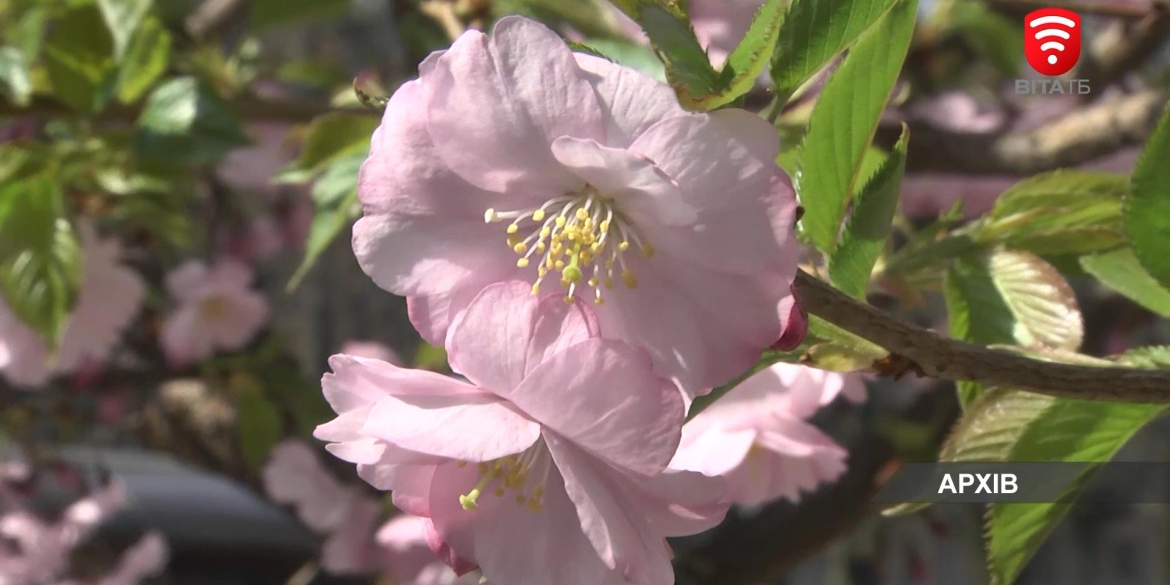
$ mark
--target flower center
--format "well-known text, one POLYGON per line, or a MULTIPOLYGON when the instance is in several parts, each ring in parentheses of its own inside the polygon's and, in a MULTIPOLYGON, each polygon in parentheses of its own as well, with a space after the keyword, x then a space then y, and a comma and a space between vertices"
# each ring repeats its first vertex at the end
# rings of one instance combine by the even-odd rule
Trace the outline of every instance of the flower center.
POLYGON ((630 223, 617 209, 614 200, 602 196, 592 187, 588 186, 581 192, 550 199, 537 208, 503 212, 488 208, 485 213, 485 222, 490 223, 512 220, 506 229, 508 245, 519 255, 517 266, 523 268, 536 262, 537 278, 531 290, 534 295, 539 294, 541 283, 552 273, 559 273, 561 285, 568 291, 564 301, 571 304, 578 288, 588 287, 593 290, 594 304, 604 303, 603 290, 612 288, 616 274, 628 288, 636 288, 638 281, 626 262, 625 253, 635 246, 645 258, 653 256, 654 248, 640 238, 630 223))
MULTIPOLYGON (((525 506, 536 512, 540 512, 543 504, 544 486, 552 464, 551 457, 540 442, 524 452, 488 462, 478 463, 480 479, 469 492, 458 497, 460 503, 464 510, 477 510, 479 497, 486 491, 490 491, 497 497, 502 497, 510 491, 514 492, 513 500, 518 504, 525 506)), ((458 465, 462 467, 468 463, 461 460, 458 465)))
POLYGON ((205 321, 211 321, 218 320, 225 316, 228 312, 228 305, 226 301, 219 297, 211 297, 201 301, 199 308, 200 317, 205 321))

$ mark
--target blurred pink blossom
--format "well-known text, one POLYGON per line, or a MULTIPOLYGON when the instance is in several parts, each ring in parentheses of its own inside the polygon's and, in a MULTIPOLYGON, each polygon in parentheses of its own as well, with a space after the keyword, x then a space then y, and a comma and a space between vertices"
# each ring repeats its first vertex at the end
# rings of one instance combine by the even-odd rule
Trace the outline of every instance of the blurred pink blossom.
POLYGON ((468 378, 469 383, 425 371, 402 369, 384 362, 337 354, 329 361, 333 371, 322 379, 324 394, 339 416, 315 431, 334 455, 357 464, 360 475, 379 489, 391 489, 398 508, 431 520, 439 549, 451 565, 478 565, 489 580, 512 585, 593 585, 623 576, 630 582, 669 585, 674 582, 666 536, 693 534, 717 524, 727 509, 713 501, 722 491, 720 482, 690 472, 663 473, 676 447, 683 418, 683 399, 675 385, 653 374, 647 354, 621 341, 597 338, 597 322, 587 304, 565 304, 559 294, 533 298, 526 283, 516 281, 489 286, 480 293, 454 327, 446 345, 452 368, 468 378))
POLYGON ((533 21, 511 15, 498 21, 491 38, 474 29, 463 34, 448 51, 431 55, 421 66, 421 79, 405 83, 393 94, 358 180, 364 216, 354 227, 354 249, 362 267, 381 288, 407 296, 411 320, 428 342, 439 346, 451 324, 486 285, 515 279, 529 282, 534 292, 554 293, 595 302, 597 319, 606 335, 647 349, 659 373, 676 379, 688 393, 718 385, 753 365, 763 349, 779 340, 794 303, 789 288, 795 274, 797 245, 791 231, 796 204, 789 179, 775 163, 780 143, 773 127, 754 114, 733 108, 701 114, 683 111, 670 88, 638 72, 592 56, 574 53, 551 30, 533 21))
POLYGON ((90 223, 82 222, 78 227, 80 237, 83 267, 82 280, 76 304, 63 332, 55 361, 51 362, 46 344, 40 336, 28 327, 0 300, 0 372, 17 387, 34 387, 44 385, 52 376, 76 372, 88 364, 104 362, 117 344, 121 334, 138 312, 145 295, 145 284, 136 272, 120 264, 121 246, 115 238, 101 238, 90 223))
POLYGON ((671 464, 672 468, 698 471, 710 476, 723 476, 728 481, 728 498, 737 504, 754 505, 781 497, 796 502, 801 495, 837 478, 846 470, 847 451, 805 420, 841 394, 854 403, 865 401, 865 388, 860 378, 796 365, 779 363, 753 375, 696 416, 684 426, 681 444, 671 464))
POLYGON ((471 572, 459 576, 432 551, 426 540, 426 519, 406 514, 402 514, 386 522, 377 532, 377 540, 386 555, 385 564, 386 570, 398 585, 479 585, 479 575, 471 572))
POLYGON ((184 365, 206 358, 217 350, 232 351, 243 349, 266 324, 269 316, 269 306, 264 296, 250 288, 253 277, 251 268, 233 259, 223 257, 210 270, 200 260, 190 260, 168 274, 166 278, 167 290, 177 306, 168 316, 162 330, 161 341, 169 360, 176 365, 184 365))
POLYGON ((145 579, 160 575, 164 572, 169 558, 169 548, 164 537, 159 532, 149 532, 133 545, 122 553, 118 563, 111 572, 93 581, 70 580, 62 581, 58 585, 136 585, 145 579))

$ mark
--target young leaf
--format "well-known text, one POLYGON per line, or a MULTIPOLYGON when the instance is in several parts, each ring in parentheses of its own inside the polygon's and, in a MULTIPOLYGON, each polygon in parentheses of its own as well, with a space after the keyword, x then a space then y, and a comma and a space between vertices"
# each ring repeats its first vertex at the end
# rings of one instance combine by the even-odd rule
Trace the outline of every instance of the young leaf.
POLYGON ((116 60, 120 62, 125 54, 139 25, 153 3, 153 0, 97 0, 97 4, 114 41, 114 53, 116 60))
POLYGON ((1152 369, 1170 369, 1170 346, 1162 345, 1164 346, 1151 346, 1132 349, 1117 357, 1117 361, 1121 364, 1139 368, 1152 369))
POLYGON ((886 241, 898 202, 909 132, 904 124, 902 134, 888 158, 860 192, 839 244, 829 258, 829 274, 835 286, 844 292, 859 298, 864 298, 870 275, 886 241))
POLYGON ((82 259, 78 241, 72 226, 64 215, 64 204, 59 185, 52 176, 43 173, 37 176, 10 182, 0 188, 0 294, 15 315, 43 338, 50 347, 56 347, 77 298, 82 274, 82 259))
POLYGON ((44 47, 44 66, 55 97, 81 113, 95 113, 104 107, 112 84, 115 68, 113 39, 102 21, 102 16, 94 5, 73 8, 51 23, 44 47))
MULTIPOLYGON (((968 407, 941 446, 938 458, 938 462, 995 462, 1005 460, 1019 437, 1030 422, 1039 418, 1043 412, 1053 404, 1056 399, 1045 395, 999 388, 991 388, 983 392, 968 407)), ((891 516, 911 513, 930 506, 924 503, 900 504, 882 511, 883 515, 891 516)))
POLYGON ((368 151, 372 134, 379 123, 378 116, 343 112, 334 112, 315 118, 308 126, 300 154, 296 160, 278 174, 277 181, 300 182, 306 181, 335 161, 357 154, 364 155, 368 151))
POLYGON ((1084 270, 1115 291, 1155 313, 1164 317, 1170 317, 1170 292, 1158 283, 1141 265, 1131 249, 1124 248, 1108 253, 1081 257, 1080 264, 1084 270))
POLYGON ((202 165, 219 161, 230 149, 246 144, 248 140, 235 114, 221 98, 193 77, 179 77, 171 80, 156 88, 151 94, 139 119, 134 138, 137 151, 144 160, 163 166, 202 165))
MULTIPOLYGON (((1007 457, 1007 461, 1108 462, 1133 434, 1166 410, 1166 405, 1112 403, 1100 401, 1078 401, 1057 399, 1039 416, 1031 421, 1015 442, 1007 457)), ((1010 585, 1072 505, 1065 503, 1023 504, 1019 503, 1001 503, 989 505, 986 528, 988 559, 992 585, 1010 585)), ((1095 469, 1091 467, 1066 493, 1074 497, 1086 484, 1095 469)))
POLYGON ((771 73, 777 96, 789 96, 833 58, 852 44, 860 34, 871 26, 894 4, 896 0, 794 0, 779 35, 772 63, 771 73))
POLYGON ((1124 204, 1123 215, 1125 232, 1137 258, 1149 273, 1164 287, 1170 287, 1170 254, 1165 253, 1170 247, 1170 163, 1170 108, 1169 106, 1145 147, 1132 175, 1132 189, 1124 204))
MULTIPOLYGON (((779 36, 787 8, 787 0, 768 0, 757 12, 746 35, 729 56, 720 73, 720 91, 709 95, 697 96, 687 96, 689 102, 693 100, 694 109, 710 110, 731 103, 751 90, 770 59, 779 36)), ((684 101, 683 106, 692 106, 684 101)))
POLYGON ((1068 170, 1061 170, 1034 177, 1016 184, 1002 195, 978 232, 980 240, 986 243, 1001 243, 1011 248, 1042 254, 1080 254, 1104 251, 1125 243, 1121 223, 1122 199, 1129 189, 1128 178, 1119 174, 1068 170))
POLYGON ((130 41, 129 46, 120 66, 116 83, 118 101, 127 104, 137 102, 166 71, 170 61, 172 41, 171 35, 158 19, 152 17, 146 19, 137 29, 130 41))
POLYGON ((322 176, 313 186, 312 196, 316 204, 316 209, 305 246, 305 255, 286 287, 286 291, 290 292, 296 289, 324 251, 360 214, 357 192, 358 169, 365 157, 365 152, 360 152, 347 158, 337 161, 330 165, 322 176))
POLYGON ((804 232, 822 252, 831 252, 835 246, 842 218, 856 184, 860 167, 887 100, 897 79, 909 46, 914 27, 917 0, 899 0, 875 25, 863 34, 822 91, 810 119, 808 132, 801 147, 799 168, 794 181, 805 214, 801 221, 804 232))
POLYGON ((25 59, 20 50, 14 47, 0 47, 0 93, 6 100, 19 107, 23 107, 29 104, 32 93, 32 82, 25 59))
POLYGON ((1027 346, 1039 345, 1075 351, 1080 346, 1083 335, 1083 324, 1075 296, 1062 275, 1054 268, 1036 256, 1021 252, 998 251, 985 256, 957 260, 947 272, 945 287, 951 333, 956 338, 982 344, 1010 343, 1027 346))
POLYGON ((652 45, 665 65, 667 78, 684 106, 695 107, 695 97, 715 94, 725 87, 719 75, 711 65, 707 54, 696 38, 693 29, 684 17, 656 4, 643 4, 638 7, 636 19, 646 33, 652 45))

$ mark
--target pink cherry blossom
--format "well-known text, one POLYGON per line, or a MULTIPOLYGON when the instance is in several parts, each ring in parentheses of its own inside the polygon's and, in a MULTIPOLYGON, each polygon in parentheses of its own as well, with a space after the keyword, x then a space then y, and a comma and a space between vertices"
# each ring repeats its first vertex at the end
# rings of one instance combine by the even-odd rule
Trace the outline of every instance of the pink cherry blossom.
POLYGON ((541 24, 515 16, 498 20, 491 38, 473 29, 460 36, 449 50, 433 54, 420 66, 420 80, 407 82, 392 96, 358 180, 364 216, 354 227, 354 249, 362 267, 381 288, 407 296, 411 320, 430 344, 442 345, 449 327, 486 285, 515 279, 529 282, 533 291, 593 301, 604 336, 646 348, 658 372, 690 391, 719 385, 752 365, 762 350, 779 339, 793 303, 789 287, 796 272, 796 242, 791 233, 796 203, 789 179, 774 162, 780 145, 774 128, 751 112, 729 109, 707 114, 682 111, 671 89, 638 72, 592 56, 572 53, 562 40, 541 24))
POLYGON ((717 524, 727 507, 712 502, 723 496, 721 483, 690 472, 663 473, 678 443, 683 416, 683 397, 674 385, 652 373, 651 362, 642 351, 622 341, 597 337, 597 319, 583 302, 563 303, 559 294, 533 298, 526 283, 513 281, 489 286, 479 294, 453 327, 447 345, 452 368, 467 378, 466 382, 425 371, 402 369, 384 362, 341 355, 329 360, 333 371, 322 379, 324 393, 339 416, 315 431, 334 455, 358 465, 358 473, 377 488, 392 490, 396 507, 430 520, 437 551, 454 567, 478 566, 489 581, 512 585, 589 585, 625 581, 650 585, 669 585, 674 582, 666 536, 696 533, 717 524))
POLYGON ((159 532, 150 532, 143 536, 139 541, 123 552, 118 563, 112 571, 96 580, 91 581, 69 580, 61 582, 57 585, 136 585, 145 579, 160 575, 164 572, 169 558, 169 548, 164 537, 159 532))
POLYGON ((145 295, 145 286, 139 274, 119 263, 122 248, 116 239, 99 237, 92 225, 82 222, 78 227, 82 251, 83 271, 81 284, 76 304, 63 332, 55 361, 50 362, 48 349, 43 339, 12 313, 0 298, 0 372, 17 387, 34 387, 44 385, 52 376, 76 372, 89 364, 106 360, 118 342, 121 334, 138 312, 145 295))
POLYGON ((387 573, 400 585, 478 585, 480 576, 472 571, 459 576, 432 551, 426 540, 427 526, 427 519, 404 514, 391 519, 380 528, 377 534, 377 541, 385 553, 385 565, 387 573))
POLYGON ((840 394, 855 403, 865 400, 864 385, 859 378, 801 366, 780 363, 754 374, 697 415, 684 426, 680 448, 671 463, 672 468, 698 471, 710 476, 721 476, 727 478, 730 501, 751 506, 781 497, 796 502, 804 492, 815 490, 818 485, 835 480, 846 470, 847 451, 805 420, 840 394))
POLYGON ((250 288, 254 275, 249 267, 230 258, 220 259, 210 270, 202 261, 190 260, 168 274, 165 280, 168 292, 178 305, 167 318, 161 334, 161 342, 168 357, 173 363, 182 365, 208 357, 217 350, 232 351, 241 349, 248 344, 268 320, 269 308, 264 296, 250 288))
POLYGON ((0 585, 34 585, 50 582, 68 568, 68 555, 73 545, 62 538, 60 527, 48 524, 29 512, 19 511, 0 515, 0 537, 4 542, 0 549, 0 585))
POLYGON ((348 342, 341 348, 340 353, 360 357, 373 359, 390 363, 394 365, 401 366, 405 364, 397 352, 381 343, 372 341, 363 341, 353 340, 348 342))

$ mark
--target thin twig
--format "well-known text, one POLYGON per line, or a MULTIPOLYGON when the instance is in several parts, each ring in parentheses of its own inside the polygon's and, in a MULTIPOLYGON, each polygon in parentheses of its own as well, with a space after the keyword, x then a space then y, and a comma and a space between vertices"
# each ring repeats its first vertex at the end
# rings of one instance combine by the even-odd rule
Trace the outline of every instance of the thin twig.
POLYGON ((906 360, 923 375, 949 380, 977 382, 988 385, 1029 390, 1057 397, 1139 403, 1170 403, 1170 371, 1136 369, 1120 367, 1091 367, 1041 361, 944 337, 934 332, 900 321, 869 305, 860 302, 801 270, 797 276, 796 283, 804 308, 810 313, 879 345, 891 352, 891 357, 906 360))

